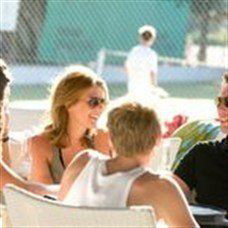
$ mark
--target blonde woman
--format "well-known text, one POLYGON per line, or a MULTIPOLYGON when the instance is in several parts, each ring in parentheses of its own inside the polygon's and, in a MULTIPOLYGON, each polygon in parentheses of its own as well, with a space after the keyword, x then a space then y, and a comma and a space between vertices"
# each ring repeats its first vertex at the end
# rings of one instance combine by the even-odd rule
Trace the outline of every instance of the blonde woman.
POLYGON ((108 134, 100 130, 96 130, 96 123, 108 101, 108 94, 106 85, 95 73, 86 67, 76 66, 67 68, 63 74, 58 77, 55 84, 52 89, 51 99, 50 123, 43 132, 29 139, 29 151, 32 159, 31 172, 29 178, 31 180, 48 184, 59 183, 65 169, 79 151, 89 148, 95 149, 105 154, 109 154, 109 149, 108 134))
POLYGON ((163 219, 168 226, 173 227, 199 227, 190 212, 183 194, 176 183, 172 178, 163 176, 156 174, 145 168, 148 164, 151 156, 153 156, 153 148, 159 143, 161 136, 160 124, 154 111, 137 103, 125 103, 115 108, 109 113, 108 120, 108 127, 112 144, 116 152, 116 157, 112 158, 93 152, 85 152, 77 156, 68 167, 64 174, 61 184, 61 188, 59 194, 59 198, 65 202, 73 205, 82 206, 119 207, 124 207, 134 205, 151 205, 154 209, 156 216, 158 220, 163 219))

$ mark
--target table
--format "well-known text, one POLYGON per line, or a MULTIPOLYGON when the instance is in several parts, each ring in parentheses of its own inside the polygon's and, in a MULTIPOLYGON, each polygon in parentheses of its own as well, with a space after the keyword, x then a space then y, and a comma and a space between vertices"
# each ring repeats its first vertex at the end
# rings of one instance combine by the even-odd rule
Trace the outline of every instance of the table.
POLYGON ((212 225, 216 226, 217 225, 221 225, 227 227, 228 227, 228 221, 225 217, 226 212, 223 210, 219 208, 211 206, 206 205, 202 205, 198 204, 199 205, 190 205, 190 208, 192 213, 199 225, 212 225))

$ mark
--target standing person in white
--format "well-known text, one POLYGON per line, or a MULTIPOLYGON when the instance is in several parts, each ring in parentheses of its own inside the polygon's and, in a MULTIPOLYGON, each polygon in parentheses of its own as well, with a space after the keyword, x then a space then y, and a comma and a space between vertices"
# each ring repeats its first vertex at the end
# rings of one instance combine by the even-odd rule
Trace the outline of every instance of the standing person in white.
POLYGON ((153 156, 153 149, 160 140, 161 134, 161 128, 157 117, 154 111, 137 103, 124 103, 111 110, 108 116, 108 127, 112 144, 115 152, 113 159, 95 152, 90 153, 86 151, 76 157, 66 170, 63 177, 59 194, 59 199, 63 200, 68 204, 80 206, 115 207, 123 207, 135 205, 149 205, 153 207, 158 220, 163 219, 168 226, 173 227, 199 227, 190 212, 183 194, 178 186, 173 179, 153 173, 145 167, 149 164, 151 154, 153 156))
POLYGON ((133 47, 128 56, 125 65, 128 77, 128 92, 133 95, 137 95, 141 96, 143 94, 150 94, 155 86, 157 86, 157 80, 158 58, 156 52, 151 48, 156 38, 156 29, 149 25, 145 25, 138 29, 140 42, 137 46, 133 47))

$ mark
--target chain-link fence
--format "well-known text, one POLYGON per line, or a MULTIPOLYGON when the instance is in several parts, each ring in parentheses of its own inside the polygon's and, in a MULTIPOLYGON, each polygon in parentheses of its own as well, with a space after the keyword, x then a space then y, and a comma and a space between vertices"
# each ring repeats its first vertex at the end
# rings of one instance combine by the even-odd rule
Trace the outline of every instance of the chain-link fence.
POLYGON ((13 85, 11 99, 43 99, 47 97, 48 91, 48 86, 53 78, 67 65, 77 63, 88 65, 101 73, 108 84, 112 98, 122 95, 126 92, 126 76, 123 65, 129 50, 138 43, 137 31, 139 27, 145 24, 153 25, 157 30, 157 39, 153 47, 159 56, 158 84, 168 91, 171 96, 193 98, 213 98, 216 92, 215 87, 219 82, 221 74, 226 70, 228 55, 227 45, 228 41, 227 20, 227 10, 228 4, 226 0, 165 0, 143 1, 117 1, 41 0, 34 1, 26 0, 16 0, 12 1, 1 0, 1 55, 10 66, 15 79, 13 85))

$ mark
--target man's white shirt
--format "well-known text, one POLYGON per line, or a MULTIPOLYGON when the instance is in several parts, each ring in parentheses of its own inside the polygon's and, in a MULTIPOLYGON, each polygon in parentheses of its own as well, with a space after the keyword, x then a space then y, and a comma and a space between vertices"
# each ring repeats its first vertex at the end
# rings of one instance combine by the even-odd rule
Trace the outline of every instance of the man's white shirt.
POLYGON ((143 92, 151 91, 153 86, 152 84, 151 77, 151 73, 157 74, 158 62, 158 60, 156 52, 149 47, 142 45, 136 45, 130 52, 126 61, 126 66, 128 74, 128 91, 129 93, 140 94, 143 92))

